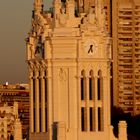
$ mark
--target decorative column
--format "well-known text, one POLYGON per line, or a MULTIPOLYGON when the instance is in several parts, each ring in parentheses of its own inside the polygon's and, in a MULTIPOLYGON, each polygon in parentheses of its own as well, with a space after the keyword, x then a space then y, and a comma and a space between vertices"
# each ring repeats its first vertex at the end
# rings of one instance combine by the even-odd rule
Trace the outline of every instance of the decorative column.
POLYGON ((98 87, 97 83, 98 77, 96 75, 94 79, 95 79, 95 96, 94 101, 95 115, 95 130, 97 133, 98 129, 98 103, 97 105, 98 101, 97 98, 98 94, 98 90, 97 85, 98 87))
POLYGON ((35 75, 35 90, 36 88, 35 93, 35 108, 36 112, 35 110, 36 121, 35 119, 36 123, 35 126, 36 124, 35 128, 36 126, 36 132, 40 132, 39 127, 40 126, 39 123, 40 122, 39 119, 40 121, 39 114, 39 78, 38 80, 39 76, 38 78, 39 75, 38 70, 36 70, 35 75))
POLYGON ((45 111, 45 97, 46 99, 45 94, 45 84, 44 77, 45 79, 44 74, 44 70, 42 70, 41 73, 41 92, 42 90, 41 97, 41 124, 42 132, 44 132, 46 131, 45 128, 46 123, 45 118, 45 114, 46 116, 45 111))
POLYGON ((106 107, 107 109, 104 96, 105 91, 104 93, 104 89, 107 88, 104 84, 105 78, 106 77, 101 76, 100 78, 101 82, 100 80, 100 86, 101 90, 100 88, 101 94, 101 121, 100 119, 101 123, 101 131, 104 131, 104 126, 105 128, 104 121, 105 121, 104 118, 106 119, 107 119, 107 117, 105 118, 104 113, 105 115, 104 111, 106 107))
POLYGON ((86 131, 90 131, 90 122, 89 109, 89 77, 87 75, 86 80, 86 90, 85 88, 86 92, 86 99, 85 97, 86 104, 86 108, 87 112, 86 114, 87 120, 86 118, 87 127, 86 125, 87 129, 86 131))
POLYGON ((33 77, 34 79, 33 74, 33 72, 30 68, 29 72, 30 76, 29 78, 30 82, 30 93, 31 91, 30 96, 30 130, 32 134, 34 131, 34 103, 33 98, 34 94, 33 87, 34 86, 33 83, 33 77))
POLYGON ((96 118, 95 113, 96 115, 96 111, 95 106, 96 108, 95 101, 95 96, 96 98, 95 93, 96 89, 95 88, 95 77, 92 76, 92 94, 93 108, 93 116, 92 114, 93 118, 92 127, 93 125, 93 131, 96 131, 95 127, 96 129, 96 118))

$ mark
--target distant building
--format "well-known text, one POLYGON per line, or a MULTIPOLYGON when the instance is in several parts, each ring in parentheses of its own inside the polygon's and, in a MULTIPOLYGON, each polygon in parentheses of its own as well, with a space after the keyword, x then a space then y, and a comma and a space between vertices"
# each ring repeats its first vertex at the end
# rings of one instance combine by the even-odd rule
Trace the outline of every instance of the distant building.
POLYGON ((112 29, 113 51, 113 102, 115 106, 121 107, 124 111, 125 113, 129 113, 129 112, 133 115, 135 115, 140 114, 140 0, 112 0, 112 29))
POLYGON ((6 103, 11 106, 12 106, 14 102, 17 102, 18 104, 18 114, 22 124, 23 137, 26 137, 27 131, 28 133, 29 123, 29 85, 27 84, 18 84, 14 85, 6 84, 4 85, 0 85, 0 99, 1 103, 6 103))
POLYGON ((1 102, 0 107, 0 140, 11 140, 12 138, 10 137, 14 137, 13 138, 13 140, 22 140, 22 126, 20 120, 19 118, 18 120, 18 103, 14 102, 14 105, 12 106, 8 106, 7 103, 3 104, 1 102))
POLYGON ((32 25, 27 42, 27 59, 29 72, 30 88, 30 140, 97 140, 127 140, 126 126, 126 122, 122 121, 119 124, 119 138, 117 139, 113 134, 110 118, 110 82, 111 44, 111 39, 109 35, 107 13, 103 0, 95 0, 94 5, 92 0, 53 0, 53 10, 51 13, 43 10, 43 0, 34 0, 34 9, 32 17, 32 25))

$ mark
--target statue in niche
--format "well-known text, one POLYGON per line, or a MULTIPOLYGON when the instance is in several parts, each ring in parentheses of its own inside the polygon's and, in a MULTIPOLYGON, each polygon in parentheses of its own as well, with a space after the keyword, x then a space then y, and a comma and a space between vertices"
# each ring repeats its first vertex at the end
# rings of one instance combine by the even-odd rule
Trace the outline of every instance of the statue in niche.
POLYGON ((81 28, 82 30, 86 30, 88 25, 88 21, 87 16, 84 16, 81 20, 81 28))
POLYGON ((65 26, 67 21, 67 15, 65 9, 66 8, 61 8, 60 11, 59 20, 59 24, 63 26, 65 26))
POLYGON ((44 58, 44 44, 40 42, 38 42, 36 47, 35 50, 35 57, 38 58, 44 58))
POLYGON ((87 18, 89 24, 96 24, 96 19, 95 10, 92 6, 89 11, 89 15, 88 13, 87 18))
POLYGON ((29 56, 30 58, 34 58, 34 50, 35 52, 33 45, 32 44, 28 44, 28 48, 30 53, 29 56))
POLYGON ((60 68, 59 73, 59 75, 60 81, 65 82, 67 79, 67 75, 66 71, 62 68, 60 68))

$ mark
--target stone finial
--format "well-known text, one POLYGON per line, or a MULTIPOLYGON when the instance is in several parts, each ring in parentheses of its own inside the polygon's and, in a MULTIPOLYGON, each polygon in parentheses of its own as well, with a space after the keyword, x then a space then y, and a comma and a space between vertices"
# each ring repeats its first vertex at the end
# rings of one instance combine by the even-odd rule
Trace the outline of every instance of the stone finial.
POLYGON ((14 140, 22 140, 22 126, 20 120, 17 118, 16 117, 14 124, 14 140))
POLYGON ((70 18, 73 18, 74 17, 75 9, 75 4, 74 0, 67 0, 66 5, 66 11, 70 18))
POLYGON ((118 123, 119 128, 119 132, 118 136, 119 136, 118 140, 127 140, 127 125, 126 121, 119 121, 119 125, 118 123))
POLYGON ((43 0, 34 0, 34 10, 35 12, 39 12, 39 13, 43 11, 43 0))
POLYGON ((101 26, 102 22, 102 14, 103 4, 103 0, 96 0, 95 3, 95 11, 96 17, 98 21, 99 26, 101 26))

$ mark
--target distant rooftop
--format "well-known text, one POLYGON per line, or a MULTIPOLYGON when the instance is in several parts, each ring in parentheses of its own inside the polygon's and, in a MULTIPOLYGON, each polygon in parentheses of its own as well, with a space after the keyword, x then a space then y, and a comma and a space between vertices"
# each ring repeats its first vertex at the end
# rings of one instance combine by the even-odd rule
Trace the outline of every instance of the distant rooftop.
POLYGON ((29 84, 23 84, 25 83, 21 84, 8 84, 8 82, 5 83, 7 84, 4 84, 0 85, 0 89, 15 89, 15 90, 19 89, 24 90, 28 90, 29 88, 29 84))

